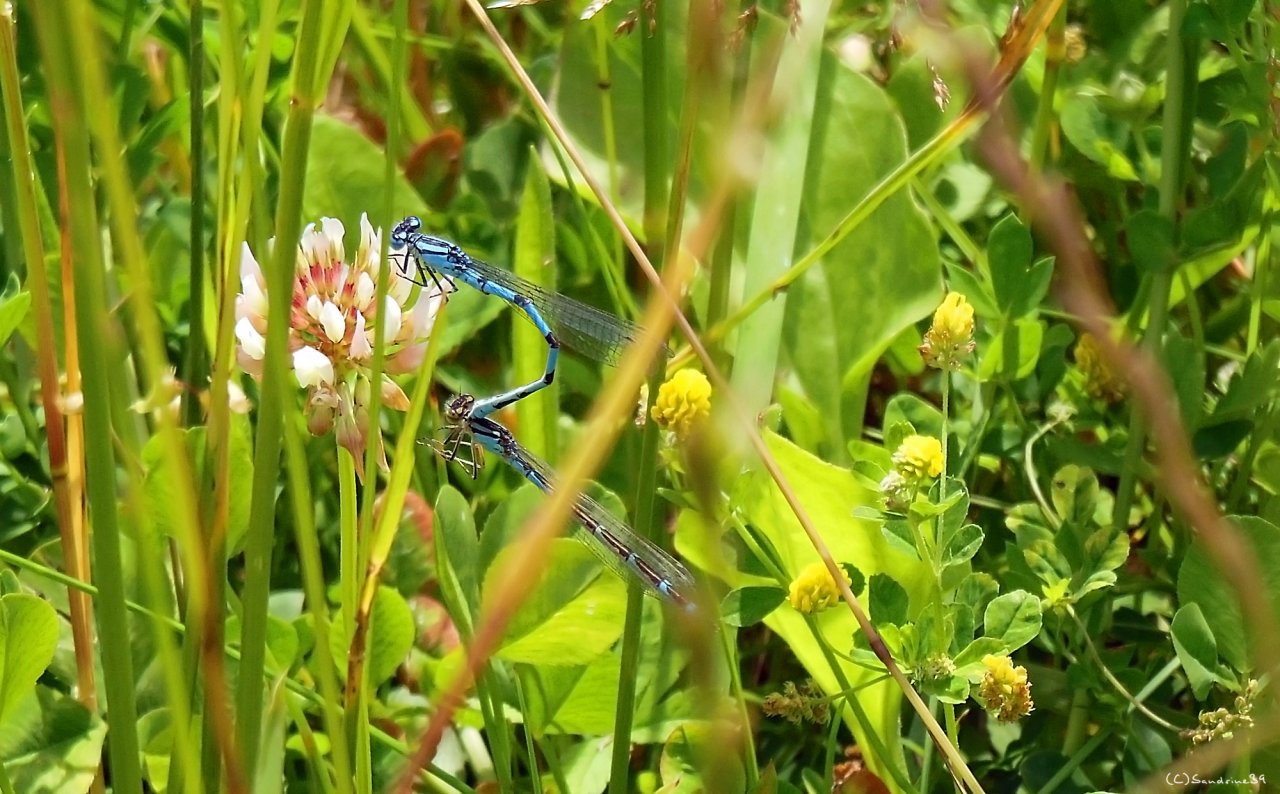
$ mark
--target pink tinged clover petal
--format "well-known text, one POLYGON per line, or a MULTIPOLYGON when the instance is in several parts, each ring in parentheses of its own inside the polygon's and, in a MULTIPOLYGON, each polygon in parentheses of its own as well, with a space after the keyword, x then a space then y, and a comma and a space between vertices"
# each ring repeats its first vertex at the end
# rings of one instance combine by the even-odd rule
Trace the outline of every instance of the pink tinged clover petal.
POLYGON ((328 357, 314 347, 304 346, 293 352, 293 366, 296 377, 300 385, 307 388, 324 386, 333 382, 334 378, 334 369, 332 361, 328 357))

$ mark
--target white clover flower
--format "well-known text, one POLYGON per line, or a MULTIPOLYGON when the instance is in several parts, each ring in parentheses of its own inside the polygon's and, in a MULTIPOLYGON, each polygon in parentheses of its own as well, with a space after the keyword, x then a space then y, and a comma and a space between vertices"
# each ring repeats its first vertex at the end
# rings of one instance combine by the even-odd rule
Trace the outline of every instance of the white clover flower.
MULTIPOLYGON (((318 436, 335 430, 339 443, 351 451, 361 472, 368 435, 373 435, 382 469, 387 467, 379 428, 371 427, 367 411, 376 328, 383 327, 384 371, 380 391, 385 407, 404 411, 409 407, 408 396, 387 376, 416 370, 425 356, 430 333, 443 297, 437 288, 417 289, 403 279, 395 261, 386 299, 380 311, 375 301, 380 262, 381 236, 362 214, 360 244, 352 262, 345 261, 344 228, 339 220, 322 217, 319 228, 310 223, 303 231, 297 253, 288 335, 291 365, 298 384, 307 391, 307 420, 309 431, 318 436)), ((236 300, 237 359, 241 367, 256 379, 262 378, 268 307, 265 281, 259 264, 246 244, 241 255, 241 291, 236 300)))

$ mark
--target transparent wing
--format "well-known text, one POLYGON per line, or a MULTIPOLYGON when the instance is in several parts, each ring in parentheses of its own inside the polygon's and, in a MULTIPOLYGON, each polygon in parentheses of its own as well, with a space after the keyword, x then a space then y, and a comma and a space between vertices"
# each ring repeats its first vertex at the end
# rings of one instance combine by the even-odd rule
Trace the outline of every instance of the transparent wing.
MULTIPOLYGON (((621 578, 639 582, 647 594, 669 599, 683 605, 690 603, 694 589, 693 579, 683 564, 648 539, 641 536, 597 502, 581 493, 575 501, 573 510, 579 526, 575 528, 575 535, 600 559, 603 564, 621 578)), ((548 465, 517 444, 513 444, 519 463, 536 473, 549 490, 554 487, 554 474, 548 465)))
MULTIPOLYGON (((644 331, 641 327, 615 315, 561 294, 549 291, 509 271, 472 258, 469 264, 478 273, 487 279, 503 285, 528 297, 563 344, 581 354, 610 365, 616 365, 626 347, 638 340, 644 331)), ((664 346, 664 353, 669 356, 671 351, 664 346)))

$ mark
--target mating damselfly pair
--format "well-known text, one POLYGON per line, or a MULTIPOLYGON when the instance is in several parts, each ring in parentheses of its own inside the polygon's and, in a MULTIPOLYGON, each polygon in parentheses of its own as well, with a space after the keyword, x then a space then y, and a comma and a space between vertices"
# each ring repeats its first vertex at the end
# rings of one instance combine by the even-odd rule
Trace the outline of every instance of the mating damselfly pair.
MULTIPOLYGON (((463 393, 446 404, 444 438, 431 444, 446 459, 459 461, 473 477, 482 465, 484 450, 496 455, 544 492, 551 493, 555 478, 549 466, 521 446, 509 430, 489 417, 496 411, 537 392, 553 382, 561 343, 583 354, 607 364, 616 364, 623 350, 640 336, 639 326, 571 298, 544 289, 505 270, 473 258, 453 243, 421 232, 421 220, 410 215, 394 227, 390 237, 391 255, 405 257, 404 275, 424 287, 433 285, 445 294, 455 291, 457 281, 503 300, 520 310, 544 336, 549 350, 544 375, 532 382, 481 400, 463 393), (416 278, 406 272, 409 258, 413 260, 416 278)), ((600 504, 580 493, 574 501, 573 514, 582 531, 576 535, 617 575, 640 582, 646 592, 686 610, 692 608, 693 578, 679 561, 608 513, 600 504)))

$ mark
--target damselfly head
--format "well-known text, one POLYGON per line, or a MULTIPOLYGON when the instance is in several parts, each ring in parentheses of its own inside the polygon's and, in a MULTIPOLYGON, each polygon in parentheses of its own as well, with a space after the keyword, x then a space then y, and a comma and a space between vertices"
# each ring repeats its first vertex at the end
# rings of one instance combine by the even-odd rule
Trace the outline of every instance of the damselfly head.
POLYGON ((390 243, 393 248, 403 248, 407 246, 410 235, 417 234, 423 224, 417 216, 407 216, 394 227, 390 236, 390 243))
POLYGON ((445 419, 450 424, 464 424, 469 417, 475 404, 475 396, 468 394, 459 394, 447 403, 444 410, 445 419))

